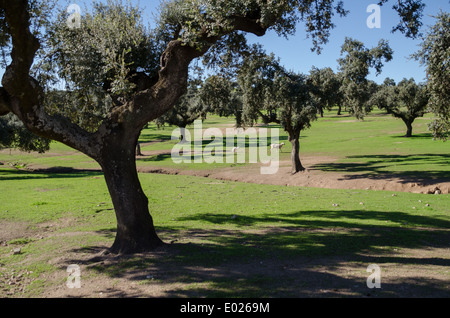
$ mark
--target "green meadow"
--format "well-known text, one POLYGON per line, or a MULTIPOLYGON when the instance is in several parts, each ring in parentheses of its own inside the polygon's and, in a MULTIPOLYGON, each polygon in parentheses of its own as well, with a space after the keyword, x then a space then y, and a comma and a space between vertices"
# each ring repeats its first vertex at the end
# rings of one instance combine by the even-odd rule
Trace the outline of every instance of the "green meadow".
MULTIPOLYGON (((448 194, 434 195, 384 191, 308 188, 244 183, 181 175, 140 174, 142 186, 149 199, 149 206, 158 234, 168 245, 163 251, 119 258, 101 254, 114 240, 116 222, 113 208, 102 173, 91 159, 55 142, 47 155, 5 150, 0 152, 0 293, 5 297, 41 297, 59 289, 57 296, 70 296, 73 291, 65 288, 66 267, 71 264, 81 264, 86 288, 79 291, 83 297, 95 297, 116 290, 124 296, 203 297, 345 297, 378 296, 382 297, 425 296, 450 297, 450 252, 450 202, 448 194), (385 286, 379 290, 369 290, 365 285, 367 265, 375 263, 386 269, 385 286), (132 290, 142 292, 134 296, 132 290), (89 289, 88 284, 99 287, 89 289), (125 284, 135 284, 127 289, 125 284)), ((405 132, 402 122, 381 113, 375 113, 362 121, 330 112, 302 134, 301 156, 334 157, 334 161, 313 167, 324 172, 363 173, 381 178, 387 173, 421 179, 434 178, 450 182, 450 144, 433 140, 427 129, 430 116, 416 121, 413 139, 401 137, 405 132)), ((140 141, 144 152, 163 153, 137 158, 138 167, 169 167, 183 169, 218 169, 237 166, 244 168, 252 164, 174 164, 169 153, 178 140, 170 140, 174 127, 158 128, 151 124, 143 131, 140 141)), ((232 127, 233 120, 210 116, 204 124, 204 128, 213 127, 223 128, 232 127)), ((281 132, 280 140, 287 143, 281 154, 281 160, 289 160, 290 147, 285 133, 281 132)))

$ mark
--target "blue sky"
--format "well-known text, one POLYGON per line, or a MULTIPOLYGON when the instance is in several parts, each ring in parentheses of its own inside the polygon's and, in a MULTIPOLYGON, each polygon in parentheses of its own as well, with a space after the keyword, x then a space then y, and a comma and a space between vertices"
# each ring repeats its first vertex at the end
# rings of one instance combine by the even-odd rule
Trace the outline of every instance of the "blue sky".
MULTIPOLYGON (((280 58, 281 62, 287 69, 307 74, 314 65, 319 68, 330 67, 337 71, 338 67, 337 60, 340 56, 340 48, 346 36, 361 41, 369 48, 377 45, 380 39, 387 39, 394 52, 394 59, 390 62, 385 64, 382 74, 376 77, 373 71, 369 76, 370 79, 380 83, 387 77, 393 78, 397 83, 404 78, 413 78, 418 82, 423 82, 425 78, 425 69, 416 61, 408 58, 412 53, 416 52, 421 41, 409 39, 399 32, 392 34, 391 30, 398 23, 399 19, 395 11, 391 9, 393 0, 390 1, 381 8, 381 28, 370 29, 367 25, 367 19, 371 13, 367 13, 367 7, 378 2, 378 0, 344 0, 345 9, 350 11, 349 15, 341 19, 338 15, 334 19, 336 27, 331 33, 328 44, 323 47, 322 55, 311 52, 312 42, 306 36, 303 25, 298 25, 296 35, 287 39, 277 36, 274 32, 270 32, 263 37, 249 35, 248 38, 251 43, 260 42, 268 53, 273 53, 280 58)), ((440 9, 449 13, 450 9, 449 0, 423 0, 426 5, 423 21, 423 30, 434 24, 434 20, 431 16, 436 15, 440 9)), ((131 0, 145 8, 144 18, 151 21, 153 15, 160 2, 159 0, 131 0)), ((89 5, 90 1, 76 0, 58 0, 63 7, 69 3, 78 3, 83 9, 85 2, 89 5)))
MULTIPOLYGON (((319 68, 330 67, 337 71, 338 67, 337 60, 340 56, 340 50, 345 38, 350 37, 360 41, 370 48, 376 46, 380 39, 387 39, 394 52, 394 59, 390 62, 385 64, 383 71, 377 78, 373 71, 368 77, 380 83, 387 77, 393 78, 397 83, 404 78, 414 78, 418 83, 425 80, 425 69, 417 61, 408 59, 411 54, 416 52, 421 41, 409 39, 399 32, 391 33, 392 28, 397 25, 399 18, 397 14, 392 8, 392 0, 381 8, 381 29, 371 29, 367 27, 367 19, 370 15, 366 10, 369 5, 379 2, 375 0, 344 0, 345 8, 351 12, 347 17, 341 18, 336 15, 335 20, 336 28, 332 30, 329 43, 324 46, 321 55, 311 52, 312 42, 306 36, 303 25, 298 26, 296 35, 288 39, 280 38, 271 33, 260 39, 249 35, 250 40, 261 42, 267 51, 279 56, 283 65, 287 68, 298 72, 309 73, 313 65, 319 68)), ((425 1, 426 7, 423 22, 423 30, 426 30, 427 26, 433 25, 435 20, 429 15, 436 15, 441 7, 442 11, 450 12, 450 5, 448 0, 431 0, 425 1)))
MULTIPOLYGON (((273 53, 280 58, 281 62, 287 69, 307 74, 314 65, 319 68, 330 67, 337 71, 338 67, 337 60, 340 56, 340 49, 346 36, 360 41, 370 48, 377 45, 380 39, 387 39, 394 52, 394 59, 390 62, 385 64, 382 74, 376 77, 373 71, 369 76, 370 79, 380 83, 387 77, 393 78, 397 83, 404 78, 413 78, 418 82, 425 81, 425 69, 416 61, 408 58, 412 53, 416 52, 421 41, 409 39, 399 32, 393 34, 391 30, 399 21, 398 15, 392 8, 393 0, 381 7, 381 28, 368 29, 367 20, 371 13, 367 13, 367 7, 372 4, 376 4, 379 0, 344 0, 345 9, 350 11, 349 16, 342 18, 336 15, 335 20, 336 28, 332 30, 329 42, 323 47, 322 54, 318 55, 311 51, 312 43, 306 36, 303 25, 298 25, 296 35, 287 39, 277 36, 274 32, 270 32, 263 37, 248 36, 249 42, 260 42, 268 53, 273 53)), ((449 0, 423 0, 426 5, 423 21, 423 30, 434 24, 434 20, 431 16, 436 15, 440 9, 449 13, 450 9, 449 0)), ((134 3, 138 3, 145 8, 145 18, 151 20, 154 13, 159 4, 160 0, 133 0, 134 3)), ((83 3, 85 1, 74 1, 83 3)))

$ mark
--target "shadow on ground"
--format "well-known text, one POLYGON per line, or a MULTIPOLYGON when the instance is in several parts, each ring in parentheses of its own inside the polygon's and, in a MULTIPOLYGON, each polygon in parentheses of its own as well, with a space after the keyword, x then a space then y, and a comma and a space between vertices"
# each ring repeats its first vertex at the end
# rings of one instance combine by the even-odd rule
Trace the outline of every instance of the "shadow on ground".
POLYGON ((450 182, 450 170, 421 170, 421 165, 431 163, 436 167, 441 166, 447 168, 450 164, 450 154, 418 154, 416 155, 376 155, 350 156, 346 158, 359 162, 324 163, 311 166, 310 169, 328 172, 343 172, 348 173, 343 180, 360 179, 364 179, 368 178, 377 180, 394 178, 399 180, 403 183, 417 183, 425 186, 435 184, 441 182, 450 182), (396 171, 392 170, 399 169, 396 171))
MULTIPOLYGON (((416 216, 398 212, 388 213, 376 211, 303 211, 296 213, 267 217, 240 216, 232 220, 229 215, 204 214, 176 220, 185 224, 190 221, 201 220, 210 224, 211 229, 190 229, 182 227, 159 227, 158 231, 164 240, 171 243, 156 252, 125 256, 99 255, 101 248, 92 247, 73 251, 77 253, 91 253, 92 257, 83 260, 74 258, 68 262, 81 263, 100 273, 132 282, 145 282, 151 272, 153 286, 166 286, 164 293, 165 297, 336 297, 450 297, 449 276, 450 258, 441 252, 450 246, 450 222, 442 219, 416 216), (383 271, 382 289, 369 289, 366 284, 369 274, 366 270, 369 264, 377 264, 383 271), (392 222, 385 226, 367 226, 355 221, 363 219, 392 222), (228 225, 238 226, 238 230, 227 230, 228 225), (316 220, 301 220, 314 215, 316 220), (278 220, 284 227, 273 226, 278 220), (403 248, 414 252, 399 253, 403 248)), ((138 297, 143 296, 118 290, 116 294, 110 293, 111 297, 133 296, 138 297)), ((115 229, 110 229, 101 233, 112 240, 115 229)))

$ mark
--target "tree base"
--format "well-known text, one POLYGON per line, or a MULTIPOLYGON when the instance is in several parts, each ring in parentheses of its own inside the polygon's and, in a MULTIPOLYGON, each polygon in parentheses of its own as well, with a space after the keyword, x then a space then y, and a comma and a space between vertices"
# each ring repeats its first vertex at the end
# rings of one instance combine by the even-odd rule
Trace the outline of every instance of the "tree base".
POLYGON ((307 170, 307 169, 303 167, 298 169, 296 170, 298 171, 293 170, 292 172, 291 170, 291 175, 294 175, 301 172, 306 172, 307 170))
POLYGON ((132 239, 121 239, 117 237, 114 243, 109 250, 110 253, 118 255, 127 255, 139 253, 150 252, 154 251, 157 249, 167 245, 167 244, 162 241, 158 237, 145 240, 141 239, 137 241, 132 239))

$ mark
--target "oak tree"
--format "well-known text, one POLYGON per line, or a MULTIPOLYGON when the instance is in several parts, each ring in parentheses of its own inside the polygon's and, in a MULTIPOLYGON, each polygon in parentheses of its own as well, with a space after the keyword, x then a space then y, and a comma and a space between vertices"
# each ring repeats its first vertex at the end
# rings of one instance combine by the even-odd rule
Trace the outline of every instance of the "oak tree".
POLYGON ((384 110, 395 117, 401 119, 405 124, 407 128, 405 137, 412 137, 413 124, 416 119, 423 116, 426 113, 429 100, 429 96, 426 85, 416 83, 413 78, 409 79, 404 79, 396 85, 392 79, 387 78, 375 94, 373 94, 369 102, 372 105, 384 110))
MULTIPOLYGON (((149 211, 148 200, 140 184, 136 169, 135 148, 140 132, 147 123, 165 114, 187 90, 189 64, 209 52, 216 52, 244 33, 251 33, 262 37, 269 29, 284 37, 294 33, 297 22, 304 20, 307 34, 312 37, 313 47, 317 52, 325 44, 334 26, 333 21, 335 15, 346 15, 342 1, 324 0, 299 1, 295 0, 268 1, 254 0, 176 0, 163 2, 160 9, 157 26, 148 32, 143 30, 137 10, 118 1, 107 0, 106 4, 94 3, 92 14, 84 14, 80 28, 65 29, 67 16, 61 15, 52 28, 41 25, 33 30, 37 16, 32 6, 45 0, 0 0, 0 45, 6 52, 8 59, 0 90, 0 114, 14 113, 32 133, 48 139, 59 141, 93 158, 102 167, 117 217, 117 233, 111 251, 117 253, 130 253, 151 250, 163 244, 157 234, 149 211), (67 116, 57 108, 46 107, 46 88, 42 81, 44 77, 33 76, 32 70, 40 51, 48 48, 48 66, 42 74, 55 73, 70 80, 69 91, 84 97, 77 109, 84 120, 79 121, 77 116, 67 116), (90 116, 89 108, 93 108, 94 116, 90 116), (146 52, 141 55, 133 52, 146 52)), ((418 0, 398 0, 394 8, 400 15, 400 26, 405 26, 404 32, 414 34, 422 11, 410 3, 422 3, 418 0)))

